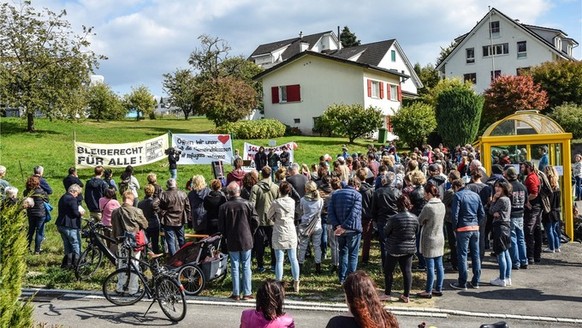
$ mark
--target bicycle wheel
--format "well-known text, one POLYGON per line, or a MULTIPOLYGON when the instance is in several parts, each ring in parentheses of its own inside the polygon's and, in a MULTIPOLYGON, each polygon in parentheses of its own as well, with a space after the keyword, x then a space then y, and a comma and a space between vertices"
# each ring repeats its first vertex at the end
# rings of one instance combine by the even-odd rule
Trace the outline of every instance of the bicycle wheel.
POLYGON ((206 284, 206 279, 201 269, 197 265, 189 264, 184 266, 180 269, 178 278, 180 282, 184 288, 187 295, 198 295, 204 288, 206 284))
POLYGON ((183 287, 175 280, 169 277, 160 277, 156 286, 159 305, 166 316, 171 320, 175 322, 183 320, 186 314, 186 302, 183 287))
POLYGON ((103 255, 100 249, 96 245, 90 244, 83 252, 80 257, 78 262, 75 268, 75 275, 78 280, 87 279, 100 267, 102 260, 103 255))
POLYGON ((107 300, 116 305, 133 305, 144 297, 146 289, 145 288, 144 283, 140 277, 140 273, 132 269, 129 272, 127 268, 121 268, 110 274, 103 283, 103 294, 107 300))

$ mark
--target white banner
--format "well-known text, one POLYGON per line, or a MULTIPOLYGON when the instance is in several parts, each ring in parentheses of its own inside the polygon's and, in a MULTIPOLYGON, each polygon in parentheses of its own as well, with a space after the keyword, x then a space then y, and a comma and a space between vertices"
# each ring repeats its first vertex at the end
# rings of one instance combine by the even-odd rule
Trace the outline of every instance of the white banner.
POLYGON ((88 168, 95 167, 99 165, 115 168, 126 167, 127 165, 138 166, 149 164, 158 161, 167 157, 164 152, 168 147, 168 133, 164 135, 144 141, 131 143, 117 144, 97 144, 91 143, 75 142, 75 162, 77 168, 88 168))
POLYGON ((172 146, 182 150, 178 164, 210 164, 214 161, 223 161, 230 164, 233 159, 233 155, 232 140, 229 135, 199 134, 172 134, 172 146))
MULTIPOLYGON (((267 154, 273 151, 279 155, 282 151, 282 146, 286 146, 290 155, 290 162, 294 162, 294 151, 297 147, 297 144, 294 142, 289 142, 284 144, 272 147, 268 147, 262 146, 267 154)), ((251 144, 244 142, 243 160, 254 160, 254 156, 258 151, 261 146, 251 144)))

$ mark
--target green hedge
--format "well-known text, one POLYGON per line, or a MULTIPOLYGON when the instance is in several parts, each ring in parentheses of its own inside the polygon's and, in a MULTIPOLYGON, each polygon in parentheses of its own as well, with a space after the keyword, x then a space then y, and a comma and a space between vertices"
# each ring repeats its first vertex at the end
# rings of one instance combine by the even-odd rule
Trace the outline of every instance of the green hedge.
POLYGON ((231 134, 233 138, 242 139, 261 139, 276 138, 284 136, 286 128, 284 124, 277 120, 273 119, 262 119, 260 120, 240 121, 231 123, 227 123, 211 130, 210 133, 215 134, 231 134))

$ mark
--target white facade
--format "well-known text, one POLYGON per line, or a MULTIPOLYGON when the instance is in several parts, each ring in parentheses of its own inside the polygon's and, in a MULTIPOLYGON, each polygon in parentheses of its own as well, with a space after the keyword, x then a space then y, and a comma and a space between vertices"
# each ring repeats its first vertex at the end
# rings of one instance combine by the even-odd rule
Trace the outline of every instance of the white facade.
POLYGON ((383 99, 368 97, 367 92, 367 79, 373 79, 384 84, 388 83, 399 86, 400 76, 369 69, 356 65, 305 53, 303 56, 272 71, 261 77, 263 86, 265 118, 274 118, 290 126, 299 128, 305 134, 311 134, 315 117, 319 117, 331 104, 361 104, 366 108, 370 106, 380 107, 385 115, 392 115, 400 108, 400 101, 387 100, 385 89, 383 99), (300 101, 284 102, 272 103, 272 87, 299 85, 300 89, 300 101))
POLYGON ((389 69, 393 69, 403 74, 410 76, 410 78, 406 79, 402 84, 402 91, 415 95, 417 94, 417 89, 423 86, 422 85, 412 66, 399 46, 398 46, 396 40, 391 46, 378 66, 384 68, 389 69), (421 84, 417 88, 417 84, 421 84))
POLYGON ((562 48, 567 49, 568 47, 560 45, 559 50, 544 42, 544 39, 553 39, 549 36, 553 30, 556 35, 556 30, 551 29, 544 31, 547 35, 533 33, 534 29, 530 29, 504 15, 493 8, 490 13, 484 17, 437 67, 443 78, 457 78, 474 81, 476 91, 481 93, 489 87, 493 76, 504 75, 518 75, 520 70, 527 69, 547 61, 552 61, 560 59, 570 59, 571 53, 571 48, 576 42, 570 39, 574 44, 570 44, 570 56, 566 52, 562 52, 562 48), (490 25, 493 29, 490 35, 490 25))

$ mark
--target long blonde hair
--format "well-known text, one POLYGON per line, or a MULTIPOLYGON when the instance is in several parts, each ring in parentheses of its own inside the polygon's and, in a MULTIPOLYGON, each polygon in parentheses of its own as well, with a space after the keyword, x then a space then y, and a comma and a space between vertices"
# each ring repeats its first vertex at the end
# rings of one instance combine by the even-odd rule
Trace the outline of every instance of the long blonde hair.
POLYGON ((551 186, 552 190, 559 190, 559 177, 557 171, 554 166, 550 165, 549 165, 545 167, 544 172, 546 175, 551 186))

